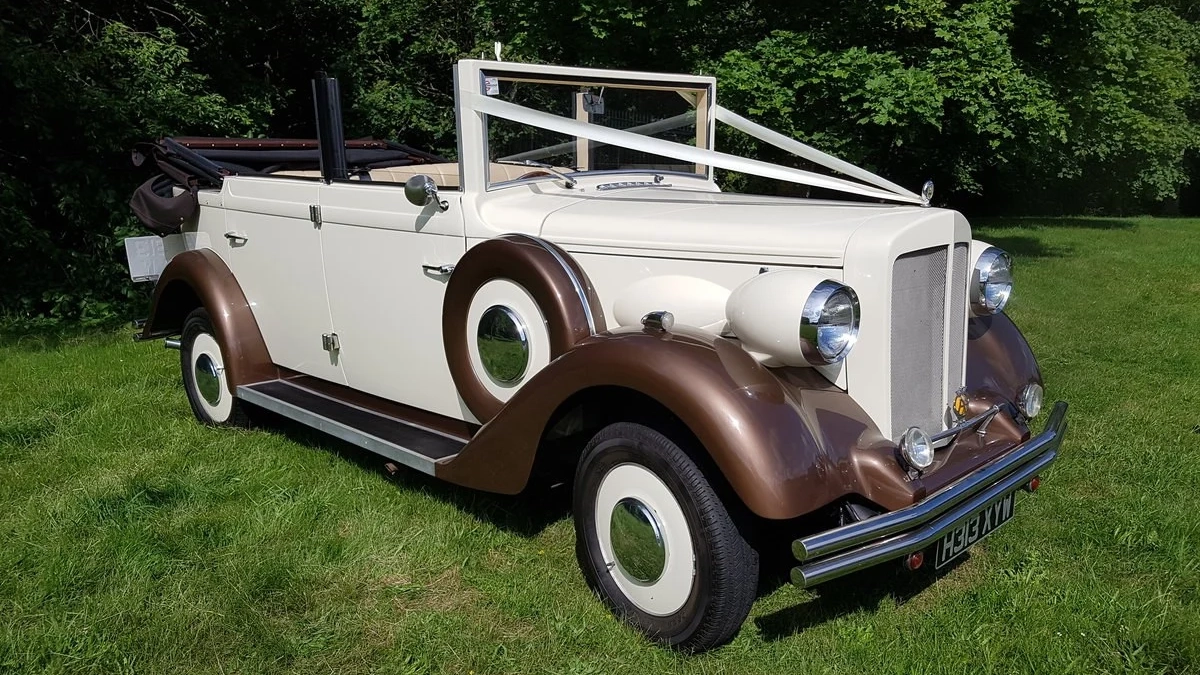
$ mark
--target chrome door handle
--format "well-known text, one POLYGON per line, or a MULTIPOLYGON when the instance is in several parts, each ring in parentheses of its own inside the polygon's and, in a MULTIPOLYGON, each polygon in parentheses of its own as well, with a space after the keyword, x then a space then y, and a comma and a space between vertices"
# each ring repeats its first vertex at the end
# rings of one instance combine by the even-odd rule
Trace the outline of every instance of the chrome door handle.
POLYGON ((447 276, 453 273, 455 266, 454 264, 447 264, 435 265, 423 264, 422 268, 424 271, 437 276, 447 276))
POLYGON ((244 243, 248 241, 248 237, 242 234, 235 232, 230 231, 224 233, 224 237, 228 240, 233 244, 236 245, 240 243, 244 243))

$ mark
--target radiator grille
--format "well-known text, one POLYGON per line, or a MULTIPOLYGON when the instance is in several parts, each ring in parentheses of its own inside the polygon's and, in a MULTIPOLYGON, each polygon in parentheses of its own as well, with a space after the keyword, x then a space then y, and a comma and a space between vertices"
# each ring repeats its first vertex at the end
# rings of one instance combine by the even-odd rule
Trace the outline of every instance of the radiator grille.
POLYGON ((948 247, 936 247, 905 254, 897 258, 893 267, 891 325, 891 410, 893 438, 898 438, 909 426, 919 426, 930 431, 941 429, 944 411, 946 314, 946 277, 948 269, 948 247))
POLYGON ((948 375, 950 379, 948 389, 951 395, 965 384, 964 359, 965 355, 969 252, 968 243, 956 243, 953 250, 952 269, 951 301, 949 306, 950 322, 949 339, 947 345, 950 351, 948 375))

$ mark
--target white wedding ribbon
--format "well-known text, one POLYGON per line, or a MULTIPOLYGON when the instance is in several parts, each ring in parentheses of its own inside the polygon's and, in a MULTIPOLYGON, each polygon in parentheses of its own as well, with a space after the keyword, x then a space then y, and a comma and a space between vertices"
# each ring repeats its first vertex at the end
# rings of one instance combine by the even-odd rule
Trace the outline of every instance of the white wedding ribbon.
MULTIPOLYGON (((895 186, 885 189, 802 170, 649 137, 549 114, 472 92, 459 92, 468 108, 482 113, 555 132, 700 165, 706 165, 747 174, 872 198, 907 203, 922 204, 920 197, 873 174, 796 142, 806 152, 826 157, 854 170, 855 173, 842 172, 862 180, 861 175, 871 176, 875 185, 895 186)), ((747 120, 737 118, 754 128, 759 126, 747 120)), ((724 109, 717 107, 718 115, 724 109)))
POLYGON ((830 169, 896 194, 921 204, 922 199, 919 195, 871 172, 830 155, 808 145, 779 133, 743 117, 717 104, 714 111, 716 119, 749 135, 795 155, 830 169))

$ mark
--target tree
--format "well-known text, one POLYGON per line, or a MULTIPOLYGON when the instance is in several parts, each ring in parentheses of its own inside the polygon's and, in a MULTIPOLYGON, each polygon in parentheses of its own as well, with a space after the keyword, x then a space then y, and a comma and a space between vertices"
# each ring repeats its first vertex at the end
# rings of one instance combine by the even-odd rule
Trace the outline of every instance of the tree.
MULTIPOLYGON (((0 124, 0 235, 5 242, 0 281, 0 314, 10 322, 103 321, 140 311, 144 300, 124 276, 120 237, 141 232, 125 206, 131 190, 147 176, 131 168, 127 153, 135 142, 173 134, 312 136, 309 78, 321 68, 341 77, 349 134, 387 136, 449 155, 455 152, 451 66, 458 58, 490 55, 493 41, 503 41, 507 60, 717 74, 720 102, 768 125, 915 187, 933 176, 943 199, 974 212, 1127 212, 1154 209, 1200 177, 1200 6, 1191 0, 744 0, 667 0, 649 5, 620 0, 593 0, 567 5, 551 0, 267 0, 246 4, 217 0, 70 0, 54 3, 0 2, 0 124)), ((773 155, 746 138, 732 132, 717 139, 723 148, 773 155)))

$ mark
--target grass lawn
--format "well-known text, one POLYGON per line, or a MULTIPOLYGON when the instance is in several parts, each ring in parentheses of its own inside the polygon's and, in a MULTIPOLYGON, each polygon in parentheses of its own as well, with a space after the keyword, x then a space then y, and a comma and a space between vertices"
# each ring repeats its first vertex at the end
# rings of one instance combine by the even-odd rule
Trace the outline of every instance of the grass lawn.
POLYGON ((616 621, 589 593, 575 564, 571 517, 557 499, 495 497, 435 483, 411 472, 389 479, 372 458, 292 427, 234 431, 204 429, 193 421, 181 389, 177 353, 129 341, 128 332, 61 339, 7 336, 0 345, 0 672, 627 673, 1044 673, 1200 672, 1200 220, 1028 220, 977 225, 977 235, 1013 252, 1019 266, 1012 314, 1040 355, 1050 398, 1071 401, 1070 430, 1062 455, 1036 496, 1018 498, 1017 517, 946 574, 907 574, 890 565, 804 592, 786 584, 764 594, 733 644, 708 654, 687 658, 652 646, 616 621))

